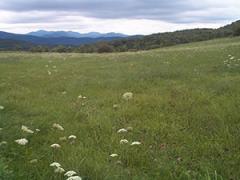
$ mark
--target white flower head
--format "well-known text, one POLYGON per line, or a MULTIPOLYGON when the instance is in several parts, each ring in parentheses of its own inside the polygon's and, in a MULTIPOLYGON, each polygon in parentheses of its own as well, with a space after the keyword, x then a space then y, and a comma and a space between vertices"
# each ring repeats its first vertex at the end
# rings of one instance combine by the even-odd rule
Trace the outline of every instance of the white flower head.
POLYGON ((64 131, 64 129, 60 124, 54 123, 53 126, 53 128, 63 131, 64 131))
POLYGON ((123 94, 122 98, 127 101, 133 98, 133 93, 131 92, 127 92, 123 94))
POLYGON ((53 171, 56 173, 60 173, 60 174, 65 172, 65 170, 61 167, 55 167, 57 168, 53 171))
POLYGON ((32 134, 35 132, 33 131, 26 126, 22 125, 21 130, 24 132, 32 134))
POLYGON ((72 176, 68 178, 66 179, 68 180, 81 180, 83 179, 79 176, 72 176))
POLYGON ((4 128, 0 128, 0 131, 4 130, 2 129, 4 128))
POLYGON ((141 142, 137 141, 135 141, 131 143, 132 147, 134 145, 141 145, 141 142))
POLYGON ((48 73, 48 75, 51 75, 52 74, 49 70, 48 73))
POLYGON ((63 96, 64 95, 68 93, 65 91, 62 92, 63 96))
POLYGON ((20 139, 14 141, 20 145, 26 145, 28 142, 28 140, 24 138, 20 139))
POLYGON ((40 129, 35 129, 36 132, 40 132, 40 129))
POLYGON ((121 139, 120 142, 120 144, 127 144, 128 142, 128 140, 126 139, 121 139))
POLYGON ((114 104, 113 107, 115 109, 116 109, 120 106, 118 104, 114 104))
POLYGON ((127 132, 127 129, 121 128, 123 129, 120 129, 116 132, 119 133, 123 133, 127 132))
POLYGON ((61 164, 57 162, 54 162, 50 164, 50 167, 56 167, 54 168, 61 167, 61 164))
POLYGON ((111 154, 110 157, 117 157, 119 155, 117 154, 111 154))
POLYGON ((53 144, 49 147, 51 147, 55 149, 61 148, 62 147, 58 144, 53 144))
POLYGON ((78 138, 74 135, 71 135, 67 138, 70 140, 74 140, 78 138))
POLYGON ((4 106, 0 105, 0 110, 4 110, 4 106))
POLYGON ((69 177, 73 176, 77 174, 75 171, 69 170, 71 171, 67 171, 64 175, 68 177, 69 177))
POLYGON ((8 143, 6 141, 2 141, 1 143, 0 141, 0 146, 5 145, 8 143))
POLYGON ((62 141, 66 141, 67 139, 65 136, 64 137, 60 137, 59 140, 62 141))
POLYGON ((78 98, 81 99, 82 99, 82 95, 79 95, 78 98))
POLYGON ((35 164, 39 161, 37 159, 33 159, 29 161, 29 163, 34 164, 35 164))

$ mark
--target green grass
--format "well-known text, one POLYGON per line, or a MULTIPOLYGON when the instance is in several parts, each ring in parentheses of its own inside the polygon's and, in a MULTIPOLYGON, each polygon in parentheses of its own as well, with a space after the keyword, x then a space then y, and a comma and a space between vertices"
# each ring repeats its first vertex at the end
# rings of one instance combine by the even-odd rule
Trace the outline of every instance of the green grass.
POLYGON ((0 179, 28 180, 62 180, 67 179, 62 175, 55 174, 49 164, 54 161, 59 162, 65 170, 75 170, 84 179, 116 180, 175 179, 202 179, 211 180, 231 179, 236 180, 240 178, 240 112, 240 38, 232 38, 189 44, 149 51, 125 53, 103 54, 62 54, 46 53, 42 54, 20 53, 0 53, 0 104, 6 108, 0 111, 0 141, 8 141, 7 145, 0 145, 0 179), (72 133, 78 137, 74 144, 59 141, 58 137, 71 135, 72 133), (124 138, 133 141, 139 141, 143 144, 138 146, 120 145, 119 141, 124 138), (40 128, 41 132, 29 135, 21 131, 22 124, 32 129, 40 128), (129 91, 134 93, 134 98, 127 102, 122 99, 122 94, 129 91), (26 146, 17 145, 14 140, 25 137, 30 141, 26 146), (118 135, 117 130, 129 126, 133 127, 133 131, 118 135), (52 123, 58 123, 65 127, 65 131, 57 131, 52 128, 52 123), (61 149, 53 151, 49 146, 54 143, 61 143, 61 149), (38 164, 32 164, 28 162, 33 159, 38 159, 38 164), (110 158, 111 153, 120 154, 117 158, 110 158), (113 104, 119 104, 118 110, 113 108, 113 104), (77 99, 80 94, 88 99, 77 99), (230 61, 229 54, 236 58, 230 61), (56 65, 56 73, 52 67, 56 65), (53 74, 48 76, 48 70, 53 74))

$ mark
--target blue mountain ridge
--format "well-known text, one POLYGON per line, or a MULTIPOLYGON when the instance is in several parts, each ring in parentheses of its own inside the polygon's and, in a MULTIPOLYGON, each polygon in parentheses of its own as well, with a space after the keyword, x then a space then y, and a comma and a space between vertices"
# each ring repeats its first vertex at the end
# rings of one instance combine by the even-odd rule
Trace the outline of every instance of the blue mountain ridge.
POLYGON ((59 37, 63 37, 80 38, 103 38, 122 37, 127 37, 129 36, 124 34, 112 32, 108 33, 91 32, 87 33, 81 33, 70 31, 51 31, 39 30, 37 31, 31 32, 25 35, 28 35, 40 37, 55 37, 53 38, 59 37))
POLYGON ((73 37, 63 37, 65 36, 57 37, 47 37, 49 36, 43 37, 35 36, 27 34, 17 34, 0 31, 0 39, 3 40, 10 40, 26 42, 31 43, 35 45, 71 45, 75 46, 84 44, 88 44, 97 42, 102 41, 109 41, 118 39, 122 39, 124 37, 117 37, 119 36, 113 37, 94 37, 96 38, 90 37, 83 37, 79 38, 73 37))

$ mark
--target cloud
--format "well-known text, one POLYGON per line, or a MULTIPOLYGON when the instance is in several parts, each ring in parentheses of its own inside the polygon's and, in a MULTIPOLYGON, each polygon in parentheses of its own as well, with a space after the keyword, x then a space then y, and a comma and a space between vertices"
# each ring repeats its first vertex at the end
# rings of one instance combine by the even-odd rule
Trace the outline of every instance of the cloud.
POLYGON ((240 15, 240 14, 232 11, 235 7, 235 10, 240 8, 240 3, 236 0, 230 0, 226 2, 225 0, 203 0, 199 1, 191 0, 51 0, 53 1, 45 0, 1 0, 0 5, 0 9, 4 10, 13 11, 39 11, 43 12, 50 11, 64 11, 70 13, 77 13, 82 16, 93 17, 93 18, 112 19, 126 18, 137 19, 150 19, 159 20, 177 23, 183 21, 182 18, 186 22, 200 21, 201 22, 208 22, 209 19, 219 21, 227 18, 231 18, 240 15), (208 14, 212 18, 207 18, 199 16, 195 17, 196 16, 191 16, 192 12, 203 12, 208 14), (228 13, 220 14, 214 13, 213 9, 218 9, 222 12, 228 11, 228 13))
POLYGON ((112 31, 130 34, 148 34, 158 32, 170 31, 189 28, 200 27, 217 27, 238 19, 240 16, 240 0, 203 0, 199 1, 193 0, 50 0, 0 0, 0 29, 3 30, 17 32, 25 32, 39 29, 56 30, 74 30, 82 32, 96 31, 103 32, 108 32, 112 31))
POLYGON ((28 12, 17 13, 5 11, 2 15, 6 17, 5 22, 0 23, 0 30, 12 32, 16 32, 23 33, 40 29, 53 30, 70 30, 82 32, 87 32, 96 31, 104 33, 109 32, 118 32, 127 34, 131 35, 140 34, 150 34, 160 32, 173 31, 182 29, 207 27, 212 28, 220 27, 223 24, 215 23, 171 23, 163 21, 158 20, 140 19, 130 19, 126 18, 116 19, 102 19, 82 16, 76 15, 78 14, 72 15, 68 14, 67 16, 65 12, 50 12, 46 13, 32 12, 30 14, 36 13, 37 17, 41 18, 35 18, 35 16, 24 18, 30 13, 28 12))

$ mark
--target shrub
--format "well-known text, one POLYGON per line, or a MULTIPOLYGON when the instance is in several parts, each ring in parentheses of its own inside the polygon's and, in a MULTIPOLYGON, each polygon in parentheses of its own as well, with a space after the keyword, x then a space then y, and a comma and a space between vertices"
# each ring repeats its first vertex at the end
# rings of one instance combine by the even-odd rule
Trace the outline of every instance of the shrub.
POLYGON ((114 50, 112 46, 106 43, 100 43, 98 46, 97 51, 98 53, 102 53, 113 52, 114 50))

